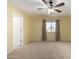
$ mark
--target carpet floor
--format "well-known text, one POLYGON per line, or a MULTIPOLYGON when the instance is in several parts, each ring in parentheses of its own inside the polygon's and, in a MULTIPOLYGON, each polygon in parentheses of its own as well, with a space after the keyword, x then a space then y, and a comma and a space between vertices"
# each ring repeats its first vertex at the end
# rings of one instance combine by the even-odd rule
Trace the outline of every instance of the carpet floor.
POLYGON ((32 42, 28 44, 13 51, 12 53, 8 54, 7 59, 71 59, 71 43, 69 42, 32 42))

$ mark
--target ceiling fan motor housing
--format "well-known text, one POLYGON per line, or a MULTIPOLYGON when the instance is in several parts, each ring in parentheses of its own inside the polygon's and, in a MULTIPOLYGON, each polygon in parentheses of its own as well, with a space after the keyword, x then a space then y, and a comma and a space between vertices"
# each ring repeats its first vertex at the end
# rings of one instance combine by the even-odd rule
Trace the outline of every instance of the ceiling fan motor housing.
POLYGON ((47 2, 49 6, 49 8, 54 8, 52 7, 56 4, 56 0, 48 0, 47 2))
POLYGON ((56 0, 47 0, 50 2, 47 2, 51 5, 52 5, 56 4, 56 0))

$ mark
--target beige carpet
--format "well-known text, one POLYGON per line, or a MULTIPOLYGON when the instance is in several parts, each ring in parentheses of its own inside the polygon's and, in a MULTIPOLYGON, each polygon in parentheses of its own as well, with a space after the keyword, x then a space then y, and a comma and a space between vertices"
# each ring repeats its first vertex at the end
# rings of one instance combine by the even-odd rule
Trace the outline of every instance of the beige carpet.
POLYGON ((12 53, 8 55, 8 59, 71 59, 71 47, 70 42, 34 42, 27 44, 27 45, 17 49, 12 53))

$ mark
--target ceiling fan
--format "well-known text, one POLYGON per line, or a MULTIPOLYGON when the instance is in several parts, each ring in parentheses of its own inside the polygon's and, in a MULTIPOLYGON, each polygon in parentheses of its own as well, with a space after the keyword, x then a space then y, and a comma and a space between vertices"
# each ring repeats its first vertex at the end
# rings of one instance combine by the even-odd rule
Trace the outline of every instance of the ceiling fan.
MULTIPOLYGON (((66 4, 63 2, 56 5, 56 0, 42 0, 45 5, 46 3, 46 5, 48 9, 49 14, 50 13, 55 11, 60 12, 61 12, 61 11, 55 8, 63 6, 66 4)), ((45 8, 37 8, 37 10, 41 10, 45 8)))

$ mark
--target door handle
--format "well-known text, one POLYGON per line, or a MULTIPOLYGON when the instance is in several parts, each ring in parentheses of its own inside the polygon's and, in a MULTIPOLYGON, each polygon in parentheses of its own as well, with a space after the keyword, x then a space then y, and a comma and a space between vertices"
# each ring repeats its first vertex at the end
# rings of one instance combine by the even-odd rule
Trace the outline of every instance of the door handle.
POLYGON ((22 40, 19 41, 22 42, 22 40))

